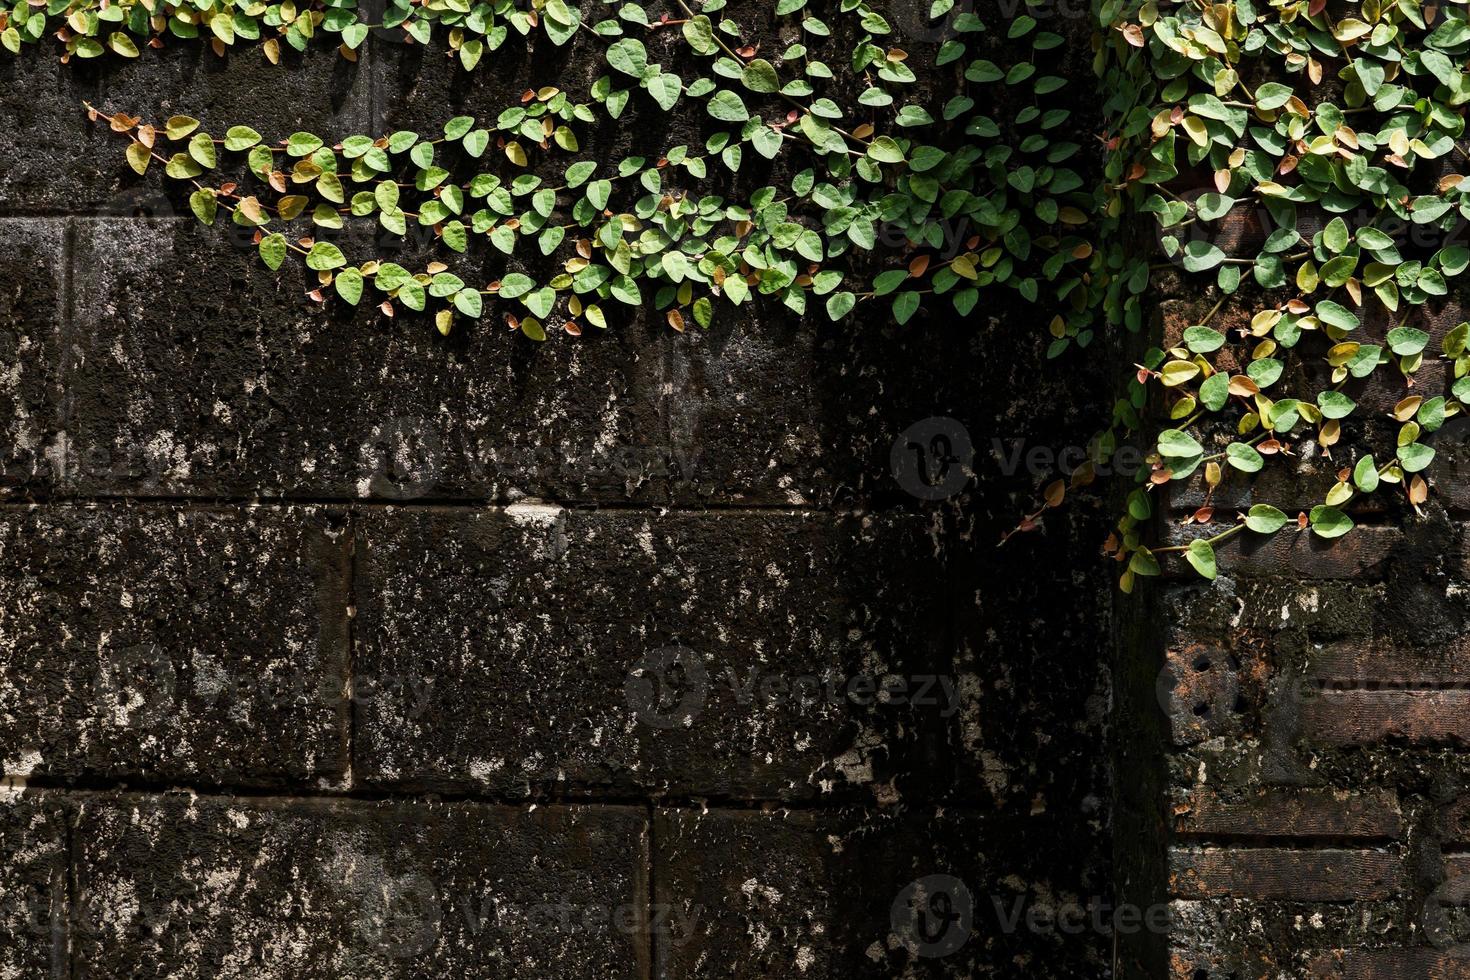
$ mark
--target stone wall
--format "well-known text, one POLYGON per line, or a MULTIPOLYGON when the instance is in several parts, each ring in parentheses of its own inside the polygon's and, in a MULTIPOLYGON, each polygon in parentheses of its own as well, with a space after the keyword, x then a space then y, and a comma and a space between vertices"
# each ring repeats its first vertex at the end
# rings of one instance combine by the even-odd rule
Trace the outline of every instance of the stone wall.
MULTIPOLYGON (((1109 515, 1095 499, 999 552, 995 543, 1052 473, 1044 458, 1087 434, 1111 381, 1084 358, 1039 377, 1046 337, 1032 307, 991 303, 971 323, 929 311, 901 330, 876 317, 837 326, 763 307, 683 336, 636 318, 604 333, 534 345, 490 321, 441 338, 428 321, 314 307, 299 274, 272 276, 226 228, 199 228, 181 199, 126 171, 118 139, 85 119, 81 100, 158 117, 187 112, 214 129, 244 121, 266 134, 376 132, 496 111, 529 84, 585 76, 586 51, 536 51, 464 79, 438 52, 373 40, 357 65, 315 49, 277 69, 249 50, 222 60, 183 44, 129 63, 59 65, 47 48, 0 58, 0 161, 0 853, 0 978, 691 977, 1103 976, 1114 953, 1110 928, 1059 926, 1056 914, 1111 905, 1108 732, 1109 583, 1092 556, 1109 515), (939 898, 957 912, 913 931, 910 903, 939 898), (925 479, 939 437, 971 466, 925 479)), ((608 153, 650 134, 606 132, 608 153)))

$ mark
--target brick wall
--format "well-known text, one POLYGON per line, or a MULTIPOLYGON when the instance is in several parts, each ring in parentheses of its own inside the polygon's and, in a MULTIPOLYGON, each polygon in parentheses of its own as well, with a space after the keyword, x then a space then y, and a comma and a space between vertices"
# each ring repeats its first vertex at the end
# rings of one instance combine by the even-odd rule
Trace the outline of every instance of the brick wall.
MULTIPOLYGON (((1164 935, 1141 935, 1129 944, 1129 962, 1139 975, 1194 980, 1296 977, 1374 979, 1470 977, 1470 879, 1463 878, 1469 842, 1461 819, 1469 798, 1470 701, 1467 697, 1464 490, 1454 467, 1463 456, 1463 437, 1449 428, 1440 441, 1436 491, 1422 519, 1393 504, 1354 512, 1362 527, 1333 542, 1288 533, 1265 540, 1238 535, 1221 548, 1221 577, 1205 584, 1178 562, 1149 602, 1133 610, 1125 635, 1137 661, 1119 671, 1119 724, 1137 720, 1140 737, 1124 752, 1154 774, 1142 786, 1120 786, 1119 824, 1147 843, 1146 854, 1120 860, 1120 879, 1133 904, 1167 907, 1171 921, 1164 935)), ((1229 522, 1237 508, 1268 500, 1293 515, 1319 501, 1340 465, 1307 440, 1269 481, 1227 481, 1213 502, 1229 522)), ((1183 520, 1204 501, 1186 492, 1169 500, 1169 535, 1179 542, 1211 531, 1183 520)), ((1201 310, 1176 287, 1160 309, 1166 339, 1201 310)), ((1351 395, 1382 413, 1407 392, 1380 380, 1351 395)), ((1458 310, 1433 307, 1411 312, 1417 325, 1441 333, 1462 319, 1458 310)), ((1445 380, 1427 377, 1416 391, 1439 391, 1445 380)), ((1390 324, 1365 328, 1379 337, 1390 324)))
MULTIPOLYGON (((1106 928, 1059 928, 1056 913, 1109 902, 1107 586, 1089 559, 1107 514, 1092 503, 1004 552, 994 546, 1048 472, 994 456, 1077 440, 1109 384, 1084 363, 1036 380, 1045 338, 1029 307, 997 304, 967 324, 940 313, 900 331, 875 319, 837 327, 764 309, 682 337, 638 317, 603 334, 534 346, 488 323, 441 338, 426 321, 312 307, 299 274, 271 276, 225 228, 198 228, 181 200, 126 172, 118 140, 85 120, 80 101, 157 116, 186 111, 214 129, 246 121, 273 139, 304 127, 330 135, 439 126, 448 115, 498 110, 529 82, 585 76, 586 52, 538 52, 464 79, 438 53, 374 41, 355 66, 317 49, 277 70, 250 52, 223 62, 183 45, 128 63, 58 65, 46 50, 0 59, 0 382, 0 977, 825 977, 1101 975, 1113 952, 1106 928), (973 477, 934 494, 921 488, 906 429, 923 451, 935 430, 974 445, 973 477), (921 936, 904 924, 907 908, 937 899, 934 916, 921 936)), ((648 134, 606 132, 607 153, 648 134)))

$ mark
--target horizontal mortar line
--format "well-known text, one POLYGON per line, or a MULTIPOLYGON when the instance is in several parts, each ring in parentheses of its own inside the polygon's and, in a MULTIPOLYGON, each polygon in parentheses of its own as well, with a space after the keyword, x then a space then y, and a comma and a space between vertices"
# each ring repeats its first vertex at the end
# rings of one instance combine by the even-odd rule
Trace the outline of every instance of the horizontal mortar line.
MULTIPOLYGON (((347 791, 334 791, 308 787, 295 788, 234 786, 221 784, 186 784, 141 780, 112 781, 94 778, 60 779, 45 776, 26 779, 25 789, 77 797, 152 797, 189 795, 207 799, 237 799, 264 802, 319 802, 431 804, 472 804, 525 809, 552 806, 605 806, 671 809, 705 809, 738 812, 784 811, 801 812, 834 812, 883 809, 861 801, 829 801, 740 798, 696 794, 660 796, 629 794, 601 794, 582 797, 569 792, 512 796, 490 793, 452 792, 412 792, 359 788, 347 791)), ((928 801, 896 807, 892 812, 941 811, 971 816, 995 815, 994 811, 975 806, 938 801, 928 801)))
MULTIPOLYGON (((171 505, 202 510, 217 510, 245 507, 275 508, 308 507, 375 509, 467 511, 486 512, 507 510, 518 503, 457 498, 423 498, 405 501, 343 497, 240 497, 144 495, 105 495, 31 496, 21 499, 0 499, 0 509, 25 510, 41 507, 87 507, 97 505, 171 505)), ((819 504, 712 502, 698 504, 682 503, 641 503, 633 501, 605 502, 540 498, 525 498, 519 504, 558 507, 571 511, 593 511, 675 513, 725 512, 730 513, 818 513, 839 516, 864 516, 872 514, 923 514, 928 512, 899 504, 889 507, 831 507, 819 504)))
POLYGON ((1402 682, 1391 680, 1376 681, 1370 678, 1336 678, 1325 675, 1308 675, 1306 679, 1312 684, 1311 694, 1328 695, 1335 693, 1354 694, 1358 693, 1387 694, 1439 693, 1461 691, 1470 692, 1470 674, 1464 674, 1452 680, 1402 682))
POLYGON ((1284 850, 1303 851, 1326 850, 1378 850, 1404 842, 1402 836, 1377 834, 1369 836, 1319 835, 1284 835, 1240 833, 1175 831, 1175 837, 1179 845, 1195 848, 1215 848, 1221 850, 1284 850))

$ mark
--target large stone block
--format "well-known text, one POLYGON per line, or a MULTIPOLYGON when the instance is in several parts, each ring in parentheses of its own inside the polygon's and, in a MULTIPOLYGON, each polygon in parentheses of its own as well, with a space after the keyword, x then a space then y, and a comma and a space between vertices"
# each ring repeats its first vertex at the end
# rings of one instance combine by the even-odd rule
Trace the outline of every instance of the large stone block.
POLYGON ((301 56, 287 50, 280 66, 271 66, 259 48, 249 45, 221 60, 200 44, 178 41, 133 61, 116 58, 58 63, 59 47, 48 40, 0 61, 0 86, 5 92, 11 132, 24 135, 10 142, 0 157, 0 213, 59 211, 123 220, 134 214, 188 214, 186 198, 168 190, 158 164, 143 179, 136 176, 123 159, 128 139, 110 131, 106 121, 89 122, 84 100, 109 113, 123 112, 157 124, 178 113, 200 119, 204 129, 220 136, 232 125, 249 125, 274 142, 302 129, 334 140, 370 126, 370 95, 366 68, 343 61, 330 46, 316 47, 301 56))
POLYGON ((673 346, 671 439, 677 458, 688 460, 692 470, 676 489, 683 500, 816 505, 854 498, 913 507, 956 495, 971 484, 980 416, 966 366, 977 365, 982 339, 971 324, 935 317, 920 331, 906 331, 884 323, 885 310, 861 317, 857 323, 828 324, 814 297, 812 312, 798 321, 775 310, 737 314, 725 306, 710 331, 687 335, 673 346))
POLYGON ((0 977, 58 980, 71 976, 68 963, 67 834, 65 811, 57 798, 24 792, 24 777, 0 778, 0 867, 0 977))
POLYGON ((843 977, 855 978, 1013 976, 1090 977, 1103 976, 1112 941, 1107 932, 1116 912, 1109 898, 1099 903, 1070 892, 1052 892, 1047 882, 1024 877, 1026 855, 988 846, 990 822, 971 814, 907 809, 883 814, 848 811, 759 812, 680 809, 659 811, 655 825, 655 906, 676 922, 692 922, 692 933, 672 930, 655 935, 655 977, 665 980, 843 977))
POLYGON ((224 512, 58 506, 42 509, 0 511, 0 644, 0 775, 44 776, 49 779, 130 778, 230 785, 300 783, 317 777, 334 781, 346 774, 347 673, 346 606, 347 540, 343 531, 318 524, 322 515, 254 509, 224 512))
POLYGON ((0 497, 52 485, 60 461, 54 455, 63 402, 62 385, 63 331, 68 305, 65 259, 65 224, 61 219, 0 219, 0 337, 0 497))
MULTIPOLYGON (((72 379, 71 437, 112 465, 84 473, 75 487, 87 493, 368 497, 396 500, 541 496, 614 500, 653 493, 667 471, 666 440, 658 412, 661 362, 639 324, 580 339, 559 335, 542 346, 507 331, 493 313, 480 323, 459 323, 447 339, 423 316, 382 317, 374 309, 315 308, 304 297, 308 285, 298 264, 270 274, 231 225, 208 229, 189 222, 79 222, 77 256, 79 355, 72 379)), ((481 275, 461 268, 468 282, 481 275)))
POLYGON ((358 711, 356 775, 377 786, 527 793, 605 791, 768 799, 851 797, 894 799, 944 786, 945 761, 936 755, 953 703, 952 683, 939 668, 946 632, 940 560, 920 520, 778 512, 652 513, 570 511, 539 504, 498 511, 441 510, 371 514, 363 520, 357 566, 356 666, 361 675, 415 676, 420 697, 373 699, 358 711))
POLYGON ((82 807, 78 837, 76 962, 79 975, 234 980, 334 980, 345 977, 643 978, 648 973, 647 881, 649 850, 646 813, 635 809, 543 807, 530 810, 469 805, 250 800, 221 797, 127 797, 91 800, 82 807))

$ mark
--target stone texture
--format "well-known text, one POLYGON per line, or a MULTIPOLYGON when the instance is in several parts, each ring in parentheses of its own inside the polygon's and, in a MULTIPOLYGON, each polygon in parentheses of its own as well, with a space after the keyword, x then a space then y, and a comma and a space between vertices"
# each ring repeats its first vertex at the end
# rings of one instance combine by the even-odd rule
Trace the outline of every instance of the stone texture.
POLYGON ((236 980, 325 980, 339 978, 433 978, 450 976, 635 978, 647 975, 647 818, 642 811, 608 807, 515 809, 467 804, 396 804, 126 796, 87 801, 79 818, 77 899, 81 920, 76 951, 77 975, 236 980))
POLYGON ((382 318, 370 310, 314 309, 305 298, 301 267, 269 275, 247 239, 187 222, 88 222, 78 225, 79 322, 88 323, 72 383, 72 437, 115 465, 85 474, 74 486, 81 493, 367 497, 399 501, 532 495, 624 499, 658 485, 667 471, 666 442, 655 408, 660 399, 658 346, 635 324, 613 333, 532 345, 491 322, 459 328, 446 342, 425 317, 382 318))
POLYGON ((64 221, 55 219, 0 219, 0 292, 0 498, 48 487, 54 483, 60 460, 53 456, 63 403, 62 379, 63 331, 68 309, 67 274, 64 249, 66 232, 64 221))
POLYGON ((523 793, 603 791, 768 799, 923 797, 945 784, 939 746, 953 709, 952 680, 943 674, 942 562, 919 519, 728 511, 712 515, 588 512, 525 504, 502 511, 392 511, 363 520, 358 554, 356 664, 364 676, 421 676, 424 702, 378 698, 360 707, 355 773, 374 786, 523 793))
POLYGON ((234 785, 335 781, 346 772, 346 536, 327 518, 298 511, 240 510, 224 513, 166 508, 57 507, 0 511, 0 559, 7 570, 0 587, 0 774, 51 779, 134 778, 234 785))
MULTIPOLYGON (((701 978, 908 977, 965 977, 1004 973, 1013 955, 1023 969, 1029 957, 1019 951, 1028 945, 1036 963, 1068 964, 1067 951, 1075 953, 1088 942, 1085 935, 1067 935, 1038 915, 1034 929, 1025 923, 1030 909, 1063 904, 1064 896, 1028 895, 1015 879, 1002 883, 1010 856, 983 851, 984 821, 960 814, 908 810, 896 815, 859 812, 705 812, 681 809, 660 811, 655 826, 655 902, 699 917, 693 938, 658 936, 654 977, 687 980, 701 978), (916 900, 929 914, 918 928, 910 910, 918 880, 928 887, 916 900)), ((1087 976, 1061 964, 1047 976, 1087 976)))
POLYGON ((286 51, 281 67, 271 66, 259 50, 238 52, 222 60, 198 45, 176 44, 132 62, 113 58, 59 64, 57 47, 47 42, 0 60, 0 88, 16 94, 6 101, 13 130, 26 136, 9 144, 0 159, 0 214, 59 211, 117 221, 139 214, 160 217, 189 214, 187 195, 166 189, 160 172, 139 179, 123 161, 128 139, 110 131, 106 121, 89 122, 84 100, 109 113, 122 112, 159 124, 177 113, 201 119, 203 129, 220 135, 230 126, 246 122, 273 141, 303 129, 334 139, 371 128, 367 65, 352 66, 326 46, 301 55, 286 51))
POLYGON ((24 792, 24 779, 0 779, 0 852, 5 858, 0 864, 0 976, 57 980, 69 977, 67 938, 67 821, 59 798, 24 792))

